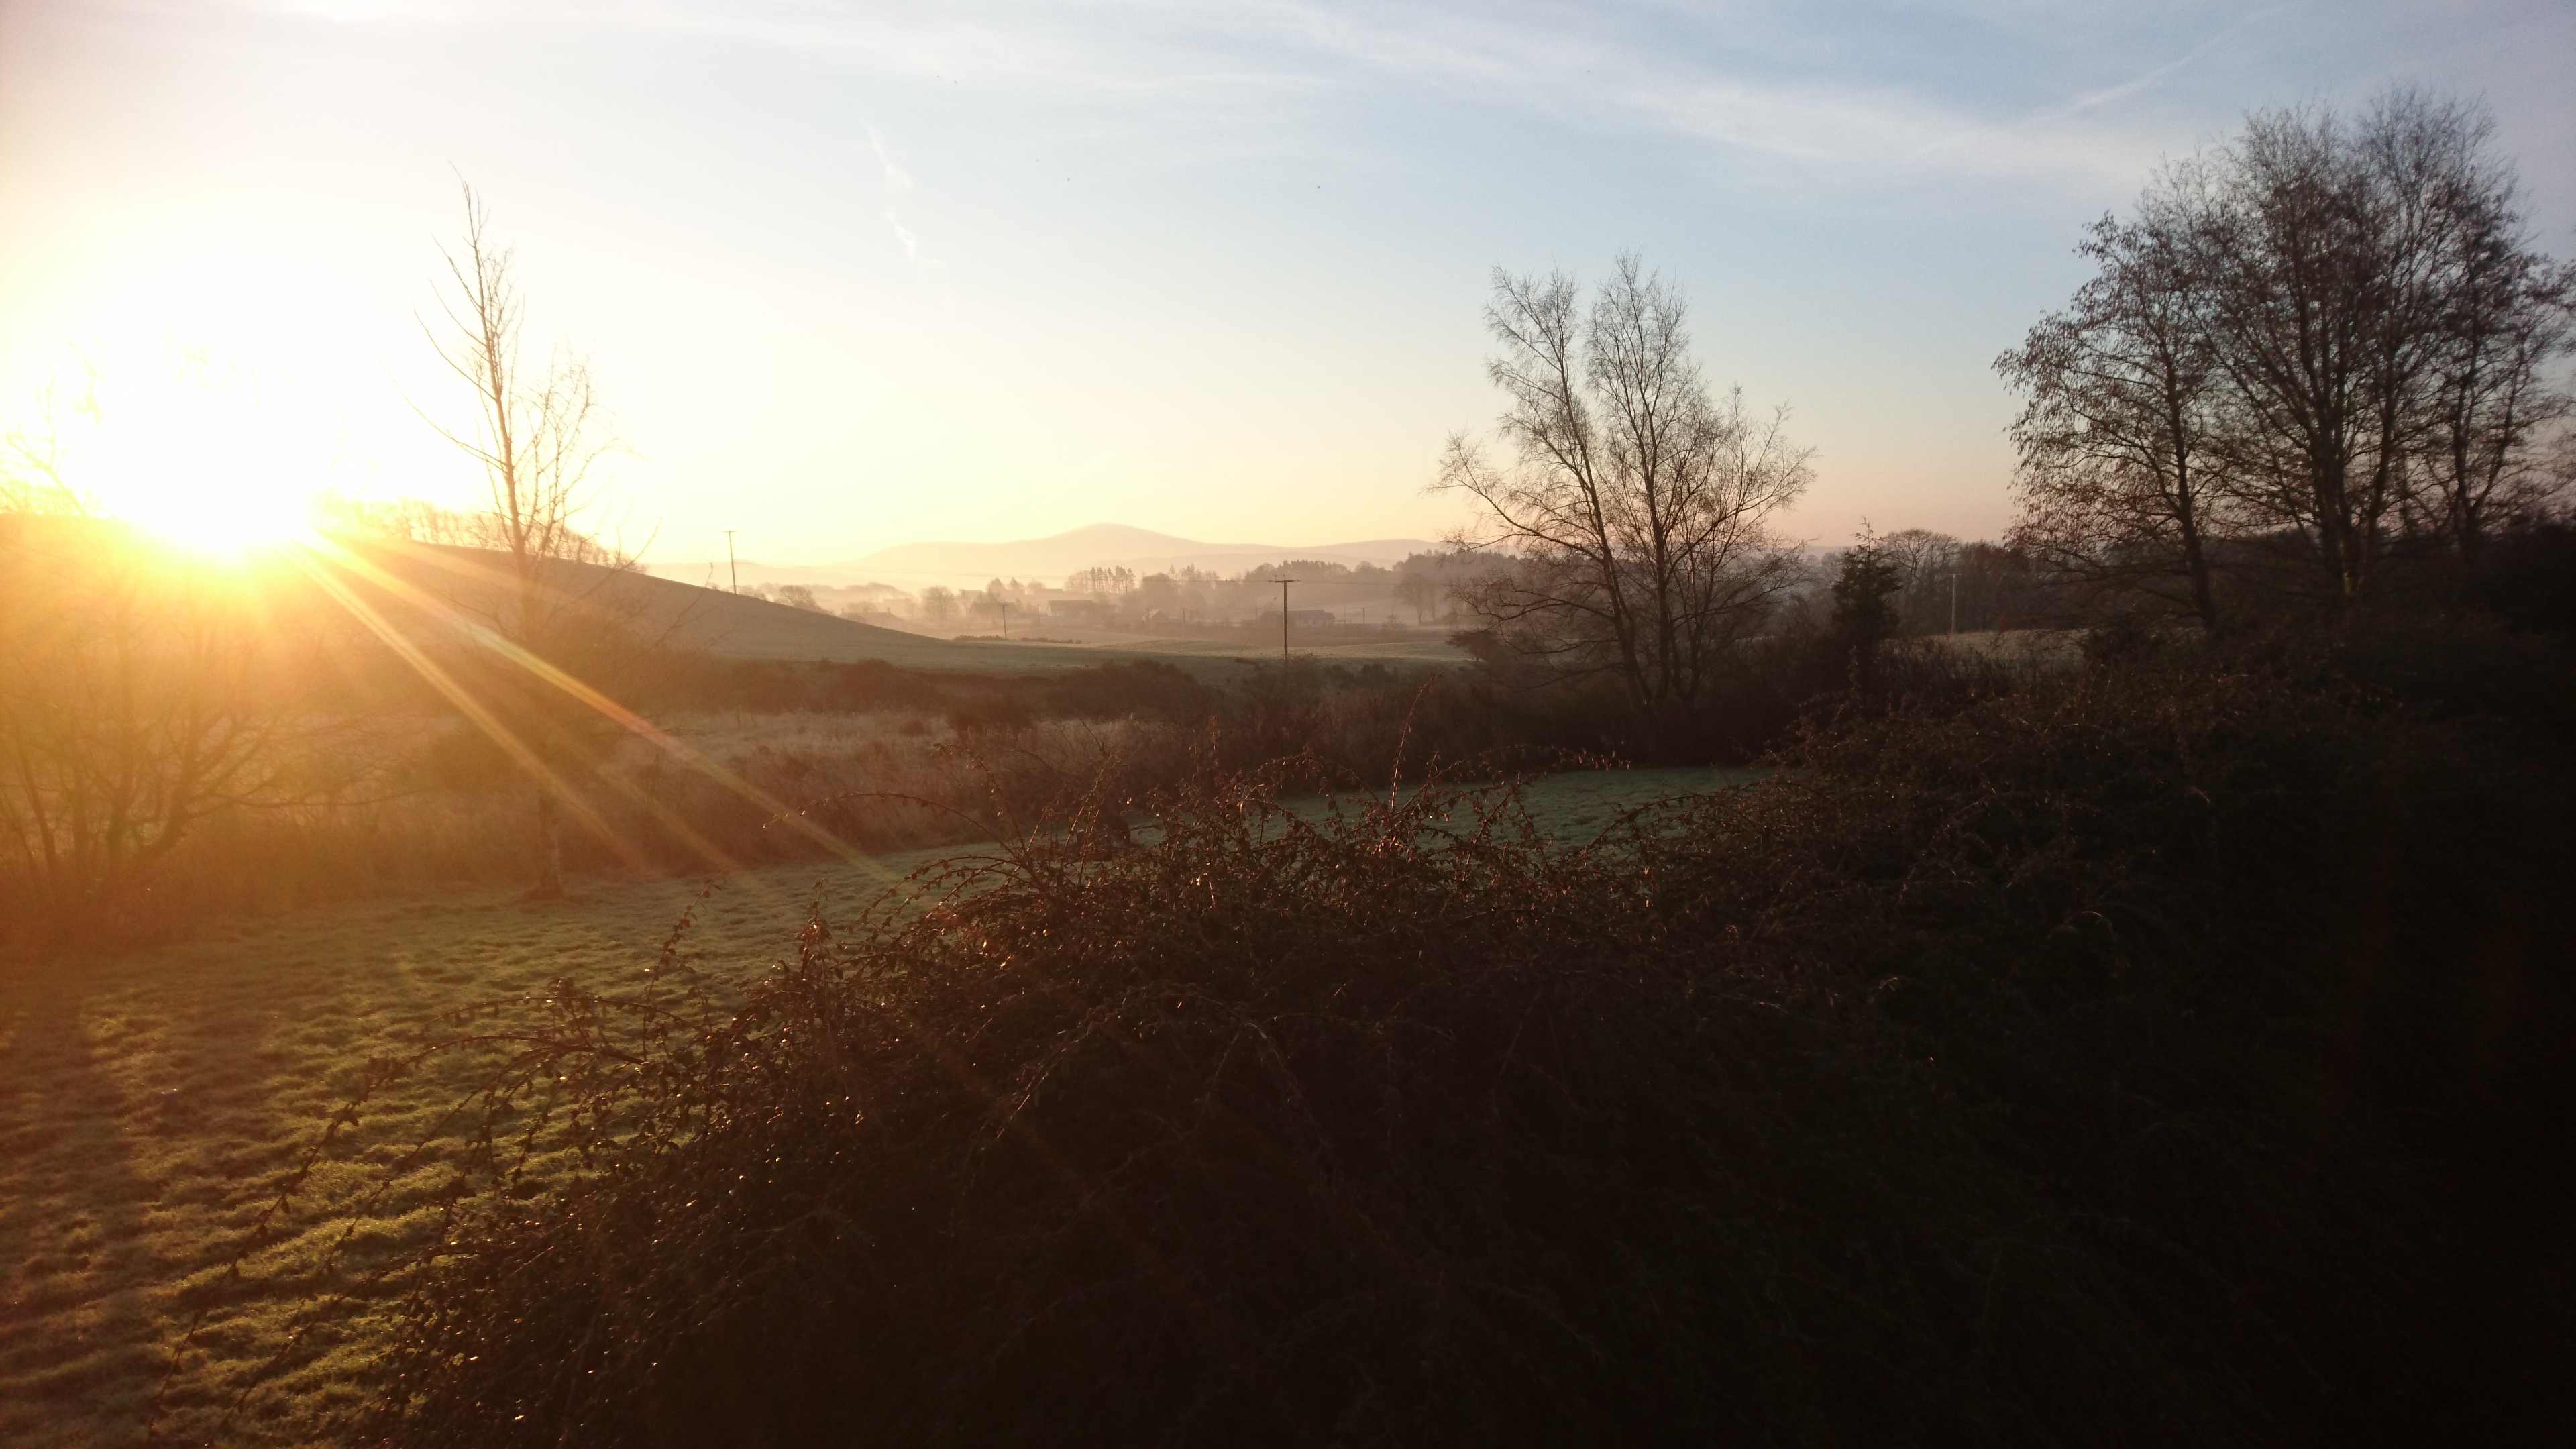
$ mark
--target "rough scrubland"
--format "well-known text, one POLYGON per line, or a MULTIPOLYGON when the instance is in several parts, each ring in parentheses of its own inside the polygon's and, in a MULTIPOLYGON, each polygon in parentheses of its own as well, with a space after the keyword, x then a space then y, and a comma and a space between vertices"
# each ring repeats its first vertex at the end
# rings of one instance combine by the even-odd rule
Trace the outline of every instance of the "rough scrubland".
MULTIPOLYGON (((1157 842, 1114 852, 1079 833, 1035 846, 931 912, 808 924, 796 959, 736 1002, 664 1017, 610 996, 562 992, 530 1018, 526 1084, 497 1120, 593 1155, 559 1191, 462 1199, 407 1291, 370 1430, 394 1443, 1451 1442, 2102 1443, 2505 1440, 2566 1428, 2567 1250, 2550 1208, 2567 1185, 2571 999, 2563 949, 2568 676, 2555 654, 2496 636, 2399 632, 2213 657, 2129 659, 1958 704, 1819 726, 1767 783, 1653 809, 1590 848, 1553 849, 1500 797, 1425 795, 1314 822, 1276 818, 1256 781, 1222 776, 1162 798, 1157 842), (537 1086, 565 1079, 581 1107, 540 1125, 537 1086)), ((498 1187, 509 1150, 470 1163, 498 1187)))
POLYGON ((2551 1215, 2569 1186, 2571 993, 2563 946, 2576 693, 2563 640, 2424 613, 2352 616, 2210 641, 2136 622, 2004 649, 1790 631, 1744 644, 1705 710, 1638 718, 1594 681, 1299 664, 1205 674, 1147 661, 1026 679, 704 660, 649 712, 708 772, 605 730, 584 763, 573 903, 523 902, 528 791, 476 733, 421 713, 381 721, 374 793, 211 818, 92 944, 15 960, 0 987, 0 1433, 12 1442, 551 1443, 1448 1442, 2349 1442, 2564 1434, 2575 1266, 2551 1215), (889 896, 867 861, 926 864, 999 838, 889 896), (1622 756, 1686 768, 1497 779, 1622 756), (711 868, 725 885, 672 931, 711 868))
MULTIPOLYGON (((19 1446, 141 1443, 170 1357, 199 1310, 214 1314, 162 1396, 162 1440, 201 1442, 252 1383, 224 1442, 340 1443, 389 1325, 379 1306, 331 1323, 278 1374, 259 1372, 293 1332, 311 1269, 349 1232, 341 1266, 360 1274, 425 1241, 444 1154, 386 1180, 379 1174, 445 1118, 494 1062, 490 1053, 459 1052, 372 1094, 344 1153, 302 1179, 292 1210, 270 1220, 274 1240, 228 1271, 277 1191, 367 1079, 369 1064, 449 1038, 479 1018, 452 1015, 477 1003, 538 999, 558 980, 599 992, 640 989, 683 911, 692 921, 676 959, 716 981, 756 979, 767 962, 794 956, 793 924, 820 902, 828 912, 854 912, 909 870, 982 847, 949 845, 876 856, 867 866, 808 860, 722 876, 593 876, 566 903, 523 902, 515 884, 438 883, 388 896, 218 919, 160 945, 30 962, 0 980, 0 1441, 19 1446)), ((1531 786, 1532 816, 1546 832, 1586 840, 1620 809, 1721 781, 1705 769, 1565 774, 1531 786)), ((852 717, 790 714, 714 722, 746 750, 805 751, 850 741, 852 717)), ((540 1181, 563 1163, 550 1153, 531 1172, 540 1181)), ((1326 807, 1311 796, 1291 804, 1310 816, 1326 807)))
MULTIPOLYGON (((770 913, 768 970, 636 973, 563 980, 471 1025, 484 1039, 372 1085, 407 1105, 320 1158, 234 1286, 207 1246, 172 1308, 213 1308, 182 1375, 192 1429, 248 1388, 237 1429, 383 1443, 1474 1442, 2536 1442, 2568 1430, 2571 1260, 2562 1229, 2576 1018, 2565 952, 2571 679, 2555 647, 2465 626, 2395 625, 2213 647, 2131 641, 2082 668, 1816 720, 1761 782, 1649 807, 1588 845, 1553 842, 1506 791, 1438 788, 1292 811, 1296 770, 1206 771, 1153 797, 1158 829, 1126 835, 1079 811, 1012 852, 931 883, 926 901, 770 913), (390 1182, 397 1231, 362 1239, 324 1281, 297 1276, 355 1195, 390 1182), (442 1101, 467 1107, 420 1165, 394 1160, 442 1101), (279 1335, 296 1301, 312 1305, 310 1337, 279 1335)), ((228 1210, 238 1232, 293 1164, 275 1137, 228 1210)), ((300 1102, 306 1130, 365 1081, 366 1046, 300 1102)))
MULTIPOLYGON (((563 774, 573 798, 562 842, 565 865, 579 876, 629 878, 832 858, 844 850, 900 851, 1012 833, 1095 789, 1130 799, 1212 762, 1238 768, 1289 755, 1308 755, 1338 787, 1359 788, 1440 768, 1472 774, 1661 758, 1642 740, 1602 730, 1600 700, 1500 688, 1452 671, 1337 666, 1302 658, 1293 667, 1220 668, 1213 683, 1172 664, 1125 660, 1049 676, 934 675, 878 666, 698 660, 676 661, 643 708, 669 746, 594 720, 563 774)), ((274 796, 213 809, 131 890, 103 907, 84 898, 61 920, 0 861, 0 938, 105 944, 175 938, 225 919, 447 886, 480 887, 530 879, 535 855, 531 788, 518 766, 473 723, 414 707, 283 734, 278 749, 313 753, 274 796), (332 784, 299 793, 291 782, 308 776, 332 784)), ((1740 745, 1679 751, 1674 763, 1742 762, 1758 750, 1740 745)))

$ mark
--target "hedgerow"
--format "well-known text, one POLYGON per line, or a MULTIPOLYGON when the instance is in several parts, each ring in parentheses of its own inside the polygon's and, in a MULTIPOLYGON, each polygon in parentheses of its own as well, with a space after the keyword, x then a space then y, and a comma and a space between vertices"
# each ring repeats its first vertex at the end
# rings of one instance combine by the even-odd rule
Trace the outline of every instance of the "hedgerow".
POLYGON ((1315 817, 1282 808, 1294 767, 1203 775, 1156 797, 1140 844, 1100 824, 1110 800, 849 923, 807 922, 790 957, 744 988, 613 999, 560 986, 524 1025, 435 1247, 391 1279, 406 1296, 368 1436, 390 1444, 1587 1443, 2282 1443, 2513 1434, 2552 1412, 2549 1363, 2567 1340, 2567 1256, 2546 1223, 2568 1176, 2569 1025, 2564 674, 2512 640, 2449 638, 2152 659, 2043 677, 1968 703, 1813 724, 1762 784, 1643 810, 1588 847, 1550 846, 1518 811, 1511 788, 1404 784, 1315 817), (2526 675, 2509 699, 2390 685, 2477 651, 2526 675), (554 1188, 513 1190, 521 1154, 557 1150, 583 1164, 554 1188))

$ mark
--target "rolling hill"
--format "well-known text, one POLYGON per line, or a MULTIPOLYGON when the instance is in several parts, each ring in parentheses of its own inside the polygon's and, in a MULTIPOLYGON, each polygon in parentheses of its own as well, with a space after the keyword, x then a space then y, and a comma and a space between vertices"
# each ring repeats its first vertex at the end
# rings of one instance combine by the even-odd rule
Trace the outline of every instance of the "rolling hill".
MULTIPOLYGON (((1207 543, 1122 524, 1101 523, 1042 538, 1002 542, 933 541, 897 545, 851 559, 816 565, 783 565, 744 560, 736 565, 743 584, 784 583, 831 586, 883 581, 911 591, 931 585, 976 588, 992 578, 1037 578, 1059 583, 1064 576, 1092 566, 1128 567, 1142 573, 1192 567, 1232 574, 1265 563, 1307 558, 1356 566, 1362 563, 1390 565, 1413 553, 1439 549, 1431 540, 1398 538, 1301 546, 1207 543)), ((726 575, 722 560, 712 563, 658 563, 654 567, 660 575, 693 583, 726 575)))
MULTIPOLYGON (((625 593, 618 605, 644 632, 727 658, 841 662, 880 660, 905 668, 937 671, 1028 673, 1082 668, 1102 662, 1104 651, 1050 646, 940 640, 647 574, 615 575, 591 564, 559 563, 562 593, 576 598, 610 588, 625 593)), ((469 548, 386 543, 366 545, 363 555, 420 592, 450 603, 468 618, 493 612, 506 578, 505 556, 469 548)))
MULTIPOLYGON (((726 658, 847 663, 874 660, 923 671, 1024 674, 1075 670, 1117 659, 1156 659, 1204 671, 1240 658, 1271 658, 1271 642, 1112 636, 1084 644, 951 640, 895 630, 644 573, 618 573, 593 565, 563 562, 550 565, 549 588, 578 608, 602 607, 645 635, 726 658)), ((452 637, 506 616, 512 584, 506 555, 478 549, 397 541, 341 539, 245 561, 245 574, 219 568, 267 620, 291 633, 347 627, 358 614, 417 639, 452 637)), ((73 579, 95 571, 132 577, 143 601, 204 572, 173 566, 186 555, 113 519, 0 514, 0 585, 35 590, 74 587, 73 579)), ((1329 644, 1301 651, 1343 661, 1451 662, 1458 652, 1436 642, 1399 640, 1329 644)))

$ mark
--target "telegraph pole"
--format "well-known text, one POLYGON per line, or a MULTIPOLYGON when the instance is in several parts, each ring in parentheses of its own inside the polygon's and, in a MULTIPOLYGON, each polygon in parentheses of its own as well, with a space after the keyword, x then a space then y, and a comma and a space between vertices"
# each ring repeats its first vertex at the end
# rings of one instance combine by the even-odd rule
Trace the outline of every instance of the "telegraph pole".
POLYGON ((1282 652, 1283 668, 1290 662, 1289 636, 1288 586, 1296 580, 1283 577, 1275 580, 1282 591, 1281 615, 1282 619, 1282 652))
POLYGON ((1950 634, 1955 637, 1958 632, 1958 571, 1955 566, 1951 575, 1950 606, 1950 634))
POLYGON ((735 529, 724 530, 728 543, 728 561, 730 592, 739 594, 738 569, 735 562, 734 541, 735 529))

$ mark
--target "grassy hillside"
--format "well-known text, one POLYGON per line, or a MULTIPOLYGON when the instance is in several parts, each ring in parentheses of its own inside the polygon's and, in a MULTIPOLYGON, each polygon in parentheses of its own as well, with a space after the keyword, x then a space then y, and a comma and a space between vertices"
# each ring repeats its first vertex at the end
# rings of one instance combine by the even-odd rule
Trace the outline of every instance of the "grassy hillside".
MULTIPOLYGON (((1115 635, 1088 631, 1080 641, 1034 642, 942 639, 868 624, 647 574, 612 575, 595 565, 553 564, 556 589, 570 597, 615 592, 643 633, 724 658, 848 663, 873 660, 930 672, 1040 674, 1090 667, 1109 659, 1153 658, 1184 664, 1277 657, 1273 641, 1115 635)), ((506 595, 506 560, 499 554, 468 548, 385 543, 364 545, 355 551, 423 592, 454 603, 468 615, 488 618, 506 595)), ((1330 643, 1296 650, 1331 662, 1455 663, 1465 656, 1439 640, 1393 638, 1383 641, 1330 643)))
MULTIPOLYGON (((1099 662, 1097 654, 1033 645, 962 643, 925 637, 642 573, 614 575, 592 564, 552 563, 554 588, 567 597, 618 594, 620 611, 631 613, 641 633, 728 658, 839 662, 882 660, 902 668, 946 672, 1036 673, 1084 667, 1099 662)), ((496 614, 507 587, 507 558, 487 550, 378 542, 354 550, 410 584, 476 618, 496 614)))

